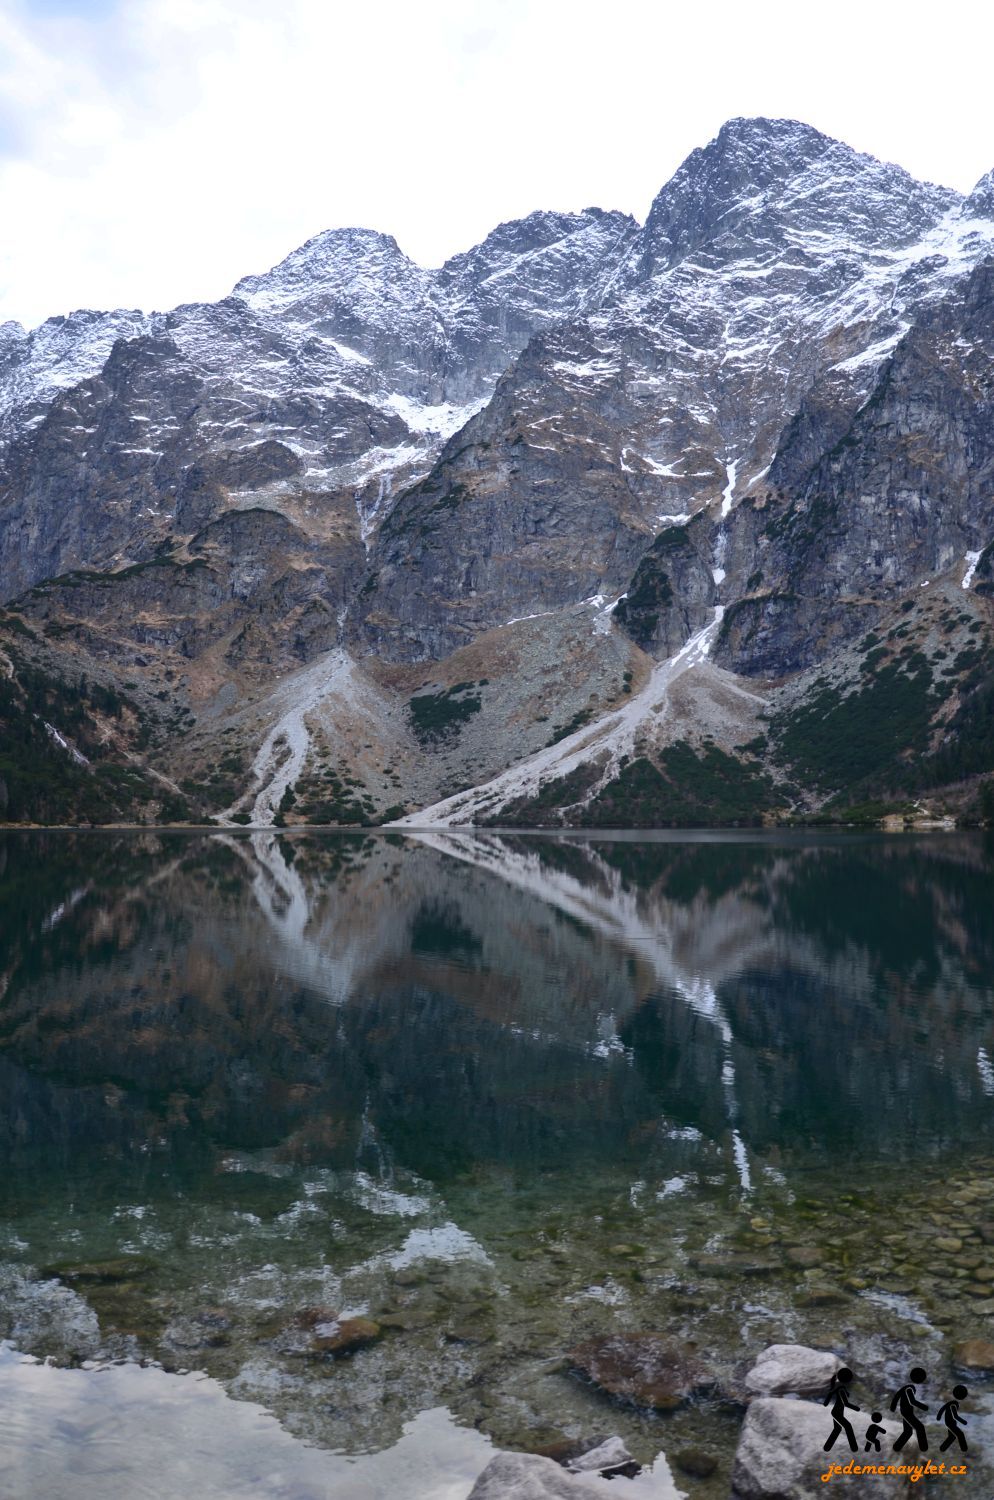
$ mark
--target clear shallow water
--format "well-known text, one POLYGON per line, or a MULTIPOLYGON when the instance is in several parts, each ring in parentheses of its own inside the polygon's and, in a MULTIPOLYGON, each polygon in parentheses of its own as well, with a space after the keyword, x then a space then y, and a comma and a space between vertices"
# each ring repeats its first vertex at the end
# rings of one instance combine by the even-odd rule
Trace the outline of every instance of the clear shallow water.
MULTIPOLYGON (((994 1221, 994 860, 982 837, 761 836, 217 835, 8 833, 0 844, 0 1166, 0 1335, 7 1338, 0 1439, 28 1467, 44 1463, 43 1493, 87 1429, 67 1412, 121 1380, 153 1444, 180 1410, 222 1436, 214 1494, 242 1493, 248 1480, 231 1462, 251 1416, 259 1463, 290 1464, 287 1495, 395 1493, 397 1452, 420 1497, 462 1496, 490 1449, 619 1431, 642 1460, 704 1446, 721 1461, 711 1481, 676 1480, 689 1494, 726 1495, 740 1373, 769 1341, 799 1340, 838 1347, 875 1393, 896 1387, 912 1354, 942 1383, 956 1339, 992 1335, 994 1260, 979 1227, 994 1221), (715 1378, 715 1394, 666 1417, 614 1406, 570 1373, 567 1351, 588 1336, 651 1328, 692 1344, 715 1378), (374 1317, 382 1337, 346 1359, 313 1358, 314 1310, 374 1317), (40 1384, 61 1438, 30 1445, 12 1393, 40 1384), (51 1357, 64 1371, 20 1362, 51 1357)), ((185 1488, 158 1463, 150 1496, 185 1488)), ((107 1462, 128 1464, 135 1445, 119 1441, 107 1462)), ((661 1460, 649 1492, 672 1492, 661 1460)))

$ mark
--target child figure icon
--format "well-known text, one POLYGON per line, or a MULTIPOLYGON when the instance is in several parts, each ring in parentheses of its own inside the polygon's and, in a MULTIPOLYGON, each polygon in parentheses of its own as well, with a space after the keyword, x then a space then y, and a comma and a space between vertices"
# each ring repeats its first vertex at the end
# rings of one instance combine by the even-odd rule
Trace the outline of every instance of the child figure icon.
POLYGON ((880 1453, 880 1437, 885 1434, 886 1429, 881 1425, 882 1415, 879 1411, 871 1412, 871 1423, 866 1430, 864 1451, 873 1450, 880 1453))
POLYGON ((937 1412, 937 1419, 944 1422, 948 1430, 948 1435, 940 1446, 940 1451, 945 1451, 957 1440, 961 1451, 967 1452, 968 1448, 963 1429, 966 1424, 965 1419, 959 1416, 959 1403, 969 1394, 966 1386, 959 1384, 954 1387, 952 1394, 953 1398, 942 1405, 937 1412))

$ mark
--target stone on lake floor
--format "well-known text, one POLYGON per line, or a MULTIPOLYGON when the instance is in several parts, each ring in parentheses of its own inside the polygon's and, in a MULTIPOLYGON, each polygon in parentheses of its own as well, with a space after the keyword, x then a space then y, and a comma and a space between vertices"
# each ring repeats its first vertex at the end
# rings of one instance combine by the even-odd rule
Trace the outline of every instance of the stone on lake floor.
POLYGON ((325 1306, 315 1305, 302 1308, 294 1316, 293 1323, 301 1329, 312 1329, 318 1324, 336 1322, 338 1317, 338 1310, 325 1306))
POLYGON ((378 1314, 377 1321, 382 1328, 408 1332, 419 1331, 431 1326, 437 1319, 436 1309, 421 1306, 390 1311, 378 1314))
MULTIPOLYGON (((731 1500, 809 1500, 827 1492, 822 1476, 836 1465, 843 1467, 851 1461, 861 1466, 880 1463, 915 1464, 921 1459, 917 1445, 912 1441, 902 1453, 893 1453, 893 1443, 902 1430, 901 1424, 888 1419, 880 1424, 884 1429, 880 1454, 863 1451, 864 1431, 870 1418, 863 1412, 849 1412, 860 1449, 854 1455, 842 1437, 828 1454, 823 1447, 834 1426, 830 1412, 819 1403, 775 1397, 760 1397, 750 1404, 739 1438, 732 1471, 731 1500)), ((860 1494, 883 1495, 913 1493, 908 1476, 842 1473, 834 1477, 848 1487, 855 1483, 860 1494)))
POLYGON ((589 1339, 569 1352, 568 1357, 571 1365, 607 1394, 642 1407, 664 1410, 675 1409, 697 1391, 710 1387, 714 1383, 691 1351, 674 1344, 663 1335, 656 1333, 622 1333, 589 1339))
POLYGON ((331 1356, 336 1357, 352 1353, 377 1341, 381 1335, 380 1325, 372 1320, 362 1317, 353 1317, 315 1325, 308 1352, 317 1357, 331 1356))
POLYGON ((817 1266, 824 1260, 824 1253, 815 1246, 789 1246, 785 1252, 786 1259, 793 1265, 803 1269, 817 1266))
POLYGON ((149 1274, 155 1267, 155 1262, 146 1256, 123 1256, 102 1260, 83 1262, 59 1262, 43 1267, 40 1273, 42 1279, 57 1279, 71 1286, 99 1285, 120 1282, 149 1274))
POLYGON ((691 1263, 694 1269, 702 1274, 721 1278, 743 1276, 754 1277, 771 1275, 783 1269, 782 1263, 778 1257, 764 1255, 724 1254, 701 1253, 693 1257, 691 1263))
POLYGON ((714 1473, 718 1465, 718 1460, 715 1456, 704 1450, 695 1448, 681 1450, 675 1454, 673 1460, 675 1467, 692 1478, 708 1478, 714 1473))
POLYGON ((597 1445, 573 1457, 566 1462, 565 1466, 571 1473, 598 1473, 606 1477, 610 1477, 624 1474, 628 1477, 634 1477, 641 1467, 629 1452, 620 1436, 614 1434, 597 1445))
POLYGON ((166 1327, 162 1335, 163 1342, 181 1349, 199 1349, 220 1347, 230 1342, 231 1318, 222 1308, 202 1308, 190 1315, 177 1318, 166 1327))
POLYGON ((952 1363, 956 1369, 974 1374, 994 1374, 994 1344, 980 1339, 971 1339, 957 1345, 953 1351, 952 1363))
POLYGON ((816 1284, 808 1286, 804 1292, 800 1293, 797 1299, 798 1305, 804 1307, 816 1308, 845 1302, 849 1300, 847 1294, 839 1288, 826 1284, 816 1284))
POLYGON ((834 1353, 816 1350, 798 1344, 774 1344, 763 1351, 745 1377, 745 1389, 750 1396, 821 1395, 826 1391, 836 1370, 842 1367, 843 1361, 834 1353))

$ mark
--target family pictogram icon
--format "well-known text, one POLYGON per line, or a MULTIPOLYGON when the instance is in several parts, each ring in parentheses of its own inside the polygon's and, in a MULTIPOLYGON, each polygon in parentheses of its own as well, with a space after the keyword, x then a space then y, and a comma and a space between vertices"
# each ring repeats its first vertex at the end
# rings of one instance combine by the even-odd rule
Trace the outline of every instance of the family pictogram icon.
MULTIPOLYGON (((890 1403, 890 1410, 902 1418, 902 1430, 893 1444, 894 1451, 901 1451, 913 1436, 920 1451, 925 1452, 929 1446, 927 1433, 920 1414, 929 1412, 929 1407, 918 1399, 918 1387, 927 1381, 927 1373, 921 1366, 914 1366, 909 1373, 908 1380, 894 1395, 890 1403)), ((851 1451, 858 1451, 857 1437, 848 1413, 860 1412, 861 1408, 850 1400, 850 1387, 855 1378, 852 1369, 841 1367, 833 1376, 828 1390, 823 1399, 823 1405, 830 1406, 833 1423, 832 1430, 824 1445, 824 1451, 830 1451, 843 1433, 851 1451)), ((940 1446, 940 1451, 945 1451, 957 1442, 962 1452, 969 1451, 964 1431, 966 1419, 960 1415, 960 1404, 969 1394, 966 1386, 958 1384, 953 1389, 951 1398, 939 1407, 936 1417, 947 1428, 947 1436, 940 1446)), ((872 1411, 870 1423, 866 1429, 864 1451, 880 1451, 880 1438, 886 1434, 880 1411, 872 1411)))

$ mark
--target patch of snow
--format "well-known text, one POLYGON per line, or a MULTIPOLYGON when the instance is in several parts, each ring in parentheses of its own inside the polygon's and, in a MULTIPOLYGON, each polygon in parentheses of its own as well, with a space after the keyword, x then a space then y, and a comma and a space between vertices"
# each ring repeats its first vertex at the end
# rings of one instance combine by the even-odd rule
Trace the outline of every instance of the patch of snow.
POLYGON ((725 466, 727 483, 722 492, 721 518, 726 518, 731 511, 738 464, 736 460, 726 462, 725 466))
MULTIPOLYGON (((272 826, 285 791, 302 773, 310 745, 310 735, 306 722, 307 716, 331 693, 348 695, 353 667, 352 661, 344 651, 336 650, 321 658, 293 679, 291 705, 269 730, 253 761, 252 772, 258 789, 252 807, 252 824, 258 826, 272 826)), ((241 807, 241 801, 219 815, 219 821, 228 826, 233 824, 232 815, 241 807)))
POLYGON ((74 763, 80 766, 86 766, 90 764, 89 760, 52 725, 46 721, 43 721, 44 728, 50 739, 69 756, 74 763))
POLYGON ((854 372, 868 366, 875 365, 883 361, 894 349, 908 331, 910 324, 903 321, 896 332, 872 344, 858 354, 831 366, 833 370, 844 372, 854 372))
POLYGON ((630 446, 626 446, 622 449, 621 458, 621 468, 627 472, 638 472, 625 463, 623 456, 627 453, 631 454, 649 469, 651 473, 659 477, 678 478, 683 477, 673 465, 662 464, 647 455, 638 452, 630 446))
POLYGON ((608 356, 582 361, 554 361, 551 368, 558 374, 585 380, 602 380, 618 373, 618 364, 616 358, 608 356))
POLYGON ((356 350, 333 339, 326 338, 325 341, 344 362, 351 363, 356 363, 369 366, 373 363, 370 359, 356 350))
POLYGON ((539 612, 520 617, 515 617, 508 621, 504 622, 504 627, 525 621, 529 621, 538 618, 542 618, 549 617, 560 612, 556 610, 539 612))
POLYGON ((962 581, 962 588, 967 591, 971 586, 978 563, 982 554, 979 550, 966 551, 965 557, 966 569, 962 581))
POLYGON ((399 416, 412 432, 434 435, 447 439, 462 428, 466 422, 488 403, 485 397, 464 405, 445 403, 434 405, 420 403, 399 393, 392 393, 382 404, 399 416))

